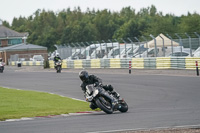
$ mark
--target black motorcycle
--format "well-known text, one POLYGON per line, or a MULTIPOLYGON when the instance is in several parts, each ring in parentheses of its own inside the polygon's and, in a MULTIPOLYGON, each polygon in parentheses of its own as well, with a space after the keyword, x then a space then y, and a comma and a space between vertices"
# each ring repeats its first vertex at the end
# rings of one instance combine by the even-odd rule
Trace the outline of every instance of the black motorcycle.
POLYGON ((126 102, 122 99, 120 99, 115 96, 111 93, 107 91, 105 91, 102 87, 102 86, 98 85, 100 86, 95 86, 92 84, 86 86, 86 94, 85 92, 86 101, 91 102, 93 102, 95 105, 106 113, 108 114, 112 114, 114 111, 127 112, 128 110, 128 106, 126 102))
POLYGON ((2 62, 0 62, 0 73, 3 73, 4 69, 4 65, 6 65, 2 62))
POLYGON ((62 67, 61 69, 62 63, 62 61, 60 60, 55 63, 55 68, 57 73, 61 73, 62 67))

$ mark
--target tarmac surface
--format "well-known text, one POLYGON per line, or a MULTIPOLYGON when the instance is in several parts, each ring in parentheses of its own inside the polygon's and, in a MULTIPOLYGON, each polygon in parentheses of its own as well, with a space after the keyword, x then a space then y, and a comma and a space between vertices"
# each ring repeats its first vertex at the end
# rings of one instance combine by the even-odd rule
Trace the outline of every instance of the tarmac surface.
MULTIPOLYGON (((131 74, 134 75, 162 75, 177 76, 190 77, 194 77, 199 78, 199 76, 197 76, 196 70, 177 69, 131 69, 131 74)), ((129 131, 131 130, 123 131, 105 131, 108 133, 200 133, 200 127, 186 127, 182 128, 179 127, 175 128, 164 128, 158 129, 160 128, 154 129, 141 129, 135 130, 129 131)), ((81 70, 85 70, 89 72, 91 74, 114 74, 129 74, 129 69, 63 69, 62 72, 67 73, 76 73, 78 74, 81 70)), ((24 66, 20 67, 14 66, 5 66, 5 70, 7 71, 22 72, 55 72, 55 69, 44 69, 43 67, 39 66, 24 66)))
POLYGON ((174 128, 170 129, 153 129, 147 130, 133 131, 118 132, 114 132, 117 133, 200 133, 200 129, 190 128, 189 129, 185 128, 174 128))

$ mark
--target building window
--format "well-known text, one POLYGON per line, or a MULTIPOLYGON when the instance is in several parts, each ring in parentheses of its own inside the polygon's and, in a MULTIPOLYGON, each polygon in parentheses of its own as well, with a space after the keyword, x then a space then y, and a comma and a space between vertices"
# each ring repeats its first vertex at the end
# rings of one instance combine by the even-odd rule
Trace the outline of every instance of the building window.
POLYGON ((1 39, 0 41, 0 47, 1 45, 1 39))
POLYGON ((21 44, 22 43, 22 39, 20 38, 16 39, 10 39, 8 40, 8 44, 14 45, 17 44, 21 44))

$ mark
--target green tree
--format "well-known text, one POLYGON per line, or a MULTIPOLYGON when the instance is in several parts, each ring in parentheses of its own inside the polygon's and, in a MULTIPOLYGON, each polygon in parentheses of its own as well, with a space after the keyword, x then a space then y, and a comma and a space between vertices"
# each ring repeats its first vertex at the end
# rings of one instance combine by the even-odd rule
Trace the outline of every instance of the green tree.
POLYGON ((13 29, 19 32, 23 32, 27 29, 26 28, 25 26, 27 21, 25 17, 21 17, 20 15, 19 19, 15 18, 13 19, 12 24, 12 29, 13 29))
POLYGON ((120 29, 116 31, 113 37, 114 38, 119 38, 117 39, 121 38, 136 37, 143 35, 141 33, 141 31, 143 31, 145 27, 145 21, 141 19, 142 20, 137 20, 133 18, 133 19, 130 20, 119 28, 120 29))
POLYGON ((181 21, 179 25, 178 24, 178 28, 180 29, 180 32, 185 33, 185 32, 189 33, 197 31, 200 31, 200 15, 196 13, 192 14, 188 13, 188 14, 187 16, 183 16, 181 17, 181 21))
POLYGON ((114 23, 112 15, 110 11, 104 10, 103 11, 99 12, 101 11, 97 12, 97 13, 94 19, 94 24, 98 32, 98 40, 106 40, 111 39, 114 34, 114 31, 115 33, 117 26, 118 28, 118 25, 114 23))
POLYGON ((10 28, 10 24, 6 21, 3 21, 3 25, 9 28, 10 28))
MULTIPOLYGON (((39 45, 47 47, 50 51, 54 49, 54 44, 70 44, 74 42, 99 41, 117 38, 116 39, 122 38, 133 37, 149 36, 150 34, 157 35, 161 33, 170 33, 168 34, 191 32, 200 32, 200 17, 198 13, 191 14, 189 13, 185 16, 178 17, 174 15, 170 14, 163 15, 162 12, 158 12, 155 6, 151 5, 151 7, 143 8, 137 13, 134 8, 128 7, 122 8, 120 12, 112 12, 108 10, 97 10, 93 9, 91 10, 88 8, 85 13, 81 11, 80 7, 76 7, 72 10, 69 8, 62 10, 58 12, 49 11, 38 9, 31 15, 26 18, 26 17, 13 18, 11 28, 19 32, 29 32, 28 41, 30 43, 39 45)), ((4 22, 3 24, 9 28, 9 23, 4 22)))

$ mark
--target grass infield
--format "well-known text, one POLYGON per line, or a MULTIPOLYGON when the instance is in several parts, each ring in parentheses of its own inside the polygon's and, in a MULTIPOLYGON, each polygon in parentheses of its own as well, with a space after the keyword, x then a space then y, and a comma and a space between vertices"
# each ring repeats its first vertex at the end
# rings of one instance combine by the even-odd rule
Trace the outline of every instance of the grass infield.
POLYGON ((15 119, 25 117, 46 116, 51 115, 55 115, 72 113, 84 111, 92 111, 89 107, 89 103, 81 101, 70 99, 72 98, 63 97, 59 96, 59 95, 42 92, 29 91, 12 89, 4 88, 0 87, 0 121, 3 121, 7 119, 15 119))

